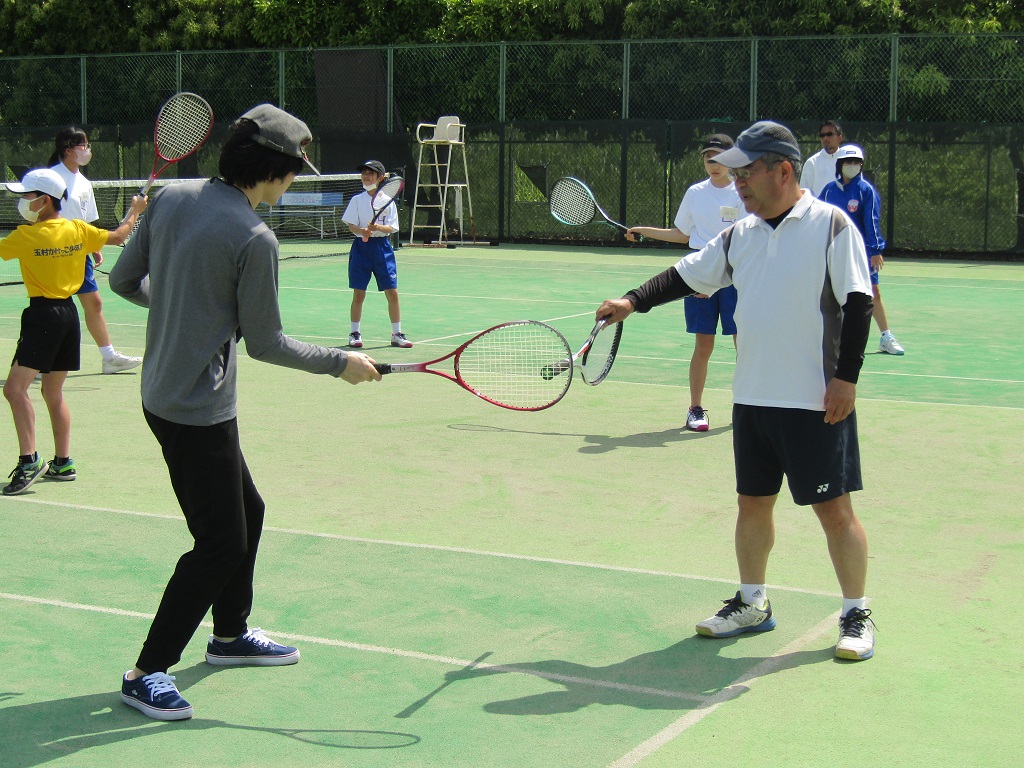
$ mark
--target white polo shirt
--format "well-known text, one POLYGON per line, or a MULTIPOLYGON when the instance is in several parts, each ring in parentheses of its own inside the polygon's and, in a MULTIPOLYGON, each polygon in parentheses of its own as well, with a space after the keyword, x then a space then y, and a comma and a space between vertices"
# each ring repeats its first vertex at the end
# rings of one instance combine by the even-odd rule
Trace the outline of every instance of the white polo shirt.
POLYGON ((62 201, 61 217, 72 220, 76 219, 88 222, 96 221, 99 217, 91 182, 80 171, 72 172, 62 163, 58 163, 50 169, 57 172, 64 180, 67 186, 68 194, 68 200, 62 201))
POLYGON ((803 162, 800 180, 800 186, 811 190, 814 196, 818 197, 826 185, 836 180, 836 157, 834 153, 830 155, 823 148, 803 162))
POLYGON ((734 402, 742 404, 824 411, 825 386, 836 370, 842 319, 842 307, 851 291, 873 295, 862 237, 845 213, 803 191, 801 198, 776 230, 756 215, 746 216, 699 251, 685 256, 675 266, 686 283, 696 291, 710 295, 726 285, 735 285, 739 296, 735 316, 739 341, 733 386, 734 402), (727 233, 731 239, 727 255, 725 245, 727 233), (833 211, 840 216, 833 226, 833 211))
POLYGON ((688 247, 695 249, 703 248, 713 237, 740 218, 747 216, 733 182, 723 188, 715 187, 710 178, 689 187, 684 196, 674 220, 674 226, 689 237, 688 247))
MULTIPOLYGON (((350 198, 349 202, 342 217, 343 222, 359 227, 366 227, 373 217, 375 212, 369 193, 364 191, 350 198)), ((399 227, 397 210, 397 205, 389 205, 387 209, 381 214, 376 223, 383 226, 391 227, 397 232, 399 227)), ((372 237, 389 237, 386 233, 374 231, 372 237)), ((382 203, 388 198, 382 197, 378 199, 378 203, 382 203)))

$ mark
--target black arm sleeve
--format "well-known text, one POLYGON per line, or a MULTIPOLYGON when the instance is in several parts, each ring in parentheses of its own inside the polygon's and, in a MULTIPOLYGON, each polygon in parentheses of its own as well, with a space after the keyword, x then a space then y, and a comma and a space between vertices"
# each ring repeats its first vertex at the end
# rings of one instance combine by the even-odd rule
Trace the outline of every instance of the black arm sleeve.
POLYGON ((696 293, 683 279, 673 266, 663 272, 651 278, 639 287, 627 292, 623 298, 630 300, 637 312, 646 313, 656 306, 680 299, 696 293))
POLYGON ((873 305, 871 296, 857 292, 850 292, 847 297, 847 301, 843 308, 843 319, 841 328, 839 352, 835 378, 852 383, 857 383, 860 370, 864 361, 864 353, 870 333, 873 305))

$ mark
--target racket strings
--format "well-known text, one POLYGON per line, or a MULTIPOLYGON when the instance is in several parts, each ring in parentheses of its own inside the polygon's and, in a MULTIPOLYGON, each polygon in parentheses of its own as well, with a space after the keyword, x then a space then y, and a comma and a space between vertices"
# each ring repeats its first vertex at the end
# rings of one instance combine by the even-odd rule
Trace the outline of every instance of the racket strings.
POLYGON ((383 211, 402 191, 404 184, 404 180, 400 178, 396 178, 388 181, 381 187, 373 198, 372 207, 375 212, 383 211))
POLYGON ((458 375, 471 389, 487 399, 516 409, 538 409, 554 403, 563 396, 571 381, 569 375, 545 379, 542 374, 544 368, 568 356, 569 350, 562 336, 549 327, 534 322, 501 326, 476 339, 462 351, 456 362, 458 375))
POLYGON ((551 213, 563 223, 571 225, 582 225, 591 222, 596 214, 596 203, 585 187, 569 178, 563 178, 556 182, 550 193, 549 204, 551 213))
POLYGON ((207 102, 200 97, 189 94, 181 94, 164 105, 157 120, 155 139, 157 152, 166 160, 177 160, 189 155, 203 143, 209 134, 212 124, 212 111, 207 102))

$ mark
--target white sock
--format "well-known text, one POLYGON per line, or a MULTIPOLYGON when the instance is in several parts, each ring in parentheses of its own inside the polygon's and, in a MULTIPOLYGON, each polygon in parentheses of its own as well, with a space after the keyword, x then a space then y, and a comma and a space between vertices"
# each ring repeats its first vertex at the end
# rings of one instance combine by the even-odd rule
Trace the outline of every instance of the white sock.
POLYGON ((851 609, 855 608, 862 609, 866 608, 866 597, 862 597, 860 598, 843 598, 843 605, 841 613, 841 617, 845 617, 851 609))
POLYGON ((351 329, 350 333, 358 333, 360 330, 360 321, 355 321, 350 323, 351 329))
POLYGON ((401 321, 397 322, 392 322, 392 334, 396 334, 401 332, 401 321))
POLYGON ((111 344, 106 346, 98 347, 103 360, 111 360, 116 354, 115 350, 111 344))
POLYGON ((766 594, 766 584, 741 584, 740 589, 741 595, 744 603, 751 605, 759 609, 763 609, 767 599, 766 594))

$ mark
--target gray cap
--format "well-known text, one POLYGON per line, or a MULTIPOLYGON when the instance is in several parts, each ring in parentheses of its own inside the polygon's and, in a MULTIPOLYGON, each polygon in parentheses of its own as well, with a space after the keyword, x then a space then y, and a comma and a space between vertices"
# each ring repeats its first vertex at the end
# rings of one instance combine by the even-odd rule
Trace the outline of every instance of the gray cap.
POLYGON ((68 199, 66 184, 62 176, 55 171, 43 168, 30 171, 25 175, 20 183, 4 183, 8 190, 18 194, 24 194, 28 192, 35 192, 45 194, 58 199, 68 199))
POLYGON ((775 153, 796 161, 801 159, 800 149, 795 137, 789 129, 782 125, 771 121, 760 121, 749 127, 738 136, 735 147, 715 156, 715 162, 730 168, 739 168, 749 165, 767 153, 775 153))
POLYGON ((312 134, 305 123, 292 115, 269 103, 264 103, 253 108, 240 117, 249 120, 258 125, 258 131, 252 138, 260 145, 293 157, 302 159, 315 174, 321 174, 310 161, 304 150, 312 140, 312 134))

